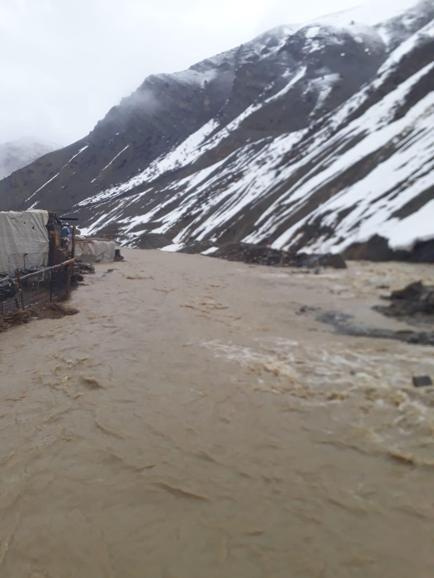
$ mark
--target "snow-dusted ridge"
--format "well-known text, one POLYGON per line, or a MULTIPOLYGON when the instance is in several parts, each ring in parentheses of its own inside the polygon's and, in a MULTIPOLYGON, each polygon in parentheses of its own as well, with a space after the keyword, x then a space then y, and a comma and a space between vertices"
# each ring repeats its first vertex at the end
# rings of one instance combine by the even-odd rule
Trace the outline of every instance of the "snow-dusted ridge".
POLYGON ((391 251, 415 249, 421 243, 434 239, 434 104, 433 95, 434 5, 425 0, 398 17, 395 3, 387 3, 389 21, 380 20, 378 9, 352 11, 319 19, 314 22, 271 31, 238 48, 196 64, 188 71, 148 78, 137 92, 111 111, 86 140, 70 147, 35 183, 32 194, 23 198, 36 206, 55 205, 61 189, 62 208, 77 213, 87 234, 114 233, 125 245, 163 247, 170 251, 195 249, 210 256, 220 247, 232 243, 257 243, 292 251, 317 252, 342 252, 381 236, 391 251))

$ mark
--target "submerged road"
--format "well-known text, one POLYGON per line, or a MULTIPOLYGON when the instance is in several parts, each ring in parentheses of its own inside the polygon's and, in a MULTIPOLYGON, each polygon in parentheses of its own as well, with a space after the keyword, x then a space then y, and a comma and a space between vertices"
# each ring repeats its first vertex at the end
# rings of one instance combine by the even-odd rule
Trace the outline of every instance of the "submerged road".
POLYGON ((0 335, 0 578, 293 578, 432 578, 434 571, 434 392, 412 388, 412 375, 434 372, 434 349, 385 340, 341 336, 315 319, 320 311, 338 310, 378 326, 401 327, 370 310, 386 283, 393 288, 432 275, 432 267, 352 263, 348 271, 326 271, 318 276, 294 270, 248 266, 205 257, 127 250, 125 263, 99 266, 72 298, 80 314, 57 320, 39 320, 0 335))

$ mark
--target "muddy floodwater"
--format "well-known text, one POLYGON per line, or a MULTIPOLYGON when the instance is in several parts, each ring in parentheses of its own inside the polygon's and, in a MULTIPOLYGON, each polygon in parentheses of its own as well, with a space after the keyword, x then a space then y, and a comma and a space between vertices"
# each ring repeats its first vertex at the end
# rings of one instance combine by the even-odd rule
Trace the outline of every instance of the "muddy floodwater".
POLYGON ((97 272, 73 296, 72 303, 81 313, 58 320, 38 320, 0 335, 0 578, 434 578, 434 388, 417 389, 412 386, 413 375, 434 375, 434 349, 390 340, 343 336, 316 320, 320 312, 337 311, 353 315, 357 322, 393 329, 408 327, 371 310, 382 294, 416 280, 432 281, 434 267, 397 264, 351 264, 347 271, 328 270, 316 275, 296 270, 251 266, 204 257, 148 251, 127 251, 125 263, 97 266, 97 272))

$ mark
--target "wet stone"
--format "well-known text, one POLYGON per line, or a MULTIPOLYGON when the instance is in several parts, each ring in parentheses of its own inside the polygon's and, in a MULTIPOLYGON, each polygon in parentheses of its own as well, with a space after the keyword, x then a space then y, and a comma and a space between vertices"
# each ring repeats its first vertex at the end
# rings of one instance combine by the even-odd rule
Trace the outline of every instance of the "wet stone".
POLYGON ((429 387, 433 385, 433 384, 432 380, 430 376, 425 375, 423 376, 414 376, 413 379, 413 383, 414 387, 429 387))
POLYGON ((434 319, 434 286, 430 285, 425 285, 420 281, 409 284, 402 289, 393 292, 386 298, 390 303, 386 306, 376 306, 375 309, 387 316, 399 318, 409 318, 422 320, 426 322, 432 323, 434 319))

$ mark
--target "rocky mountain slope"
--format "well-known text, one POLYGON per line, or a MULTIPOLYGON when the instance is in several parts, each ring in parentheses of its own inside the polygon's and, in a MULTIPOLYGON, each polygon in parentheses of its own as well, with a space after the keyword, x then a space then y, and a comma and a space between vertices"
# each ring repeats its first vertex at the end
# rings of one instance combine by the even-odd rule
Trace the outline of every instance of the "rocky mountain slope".
POLYGON ((38 158, 54 150, 56 147, 47 144, 26 140, 13 141, 11 142, 0 143, 0 179, 7 177, 15 171, 24 167, 31 163, 38 158))
POLYGON ((393 19, 369 26, 352 19, 332 18, 305 26, 277 28, 242 46, 202 62, 181 73, 148 77, 136 92, 112 109, 86 138, 33 163, 0 183, 0 209, 38 207, 76 214, 87 233, 114 234, 127 245, 167 247, 171 250, 195 250, 210 253, 233 243, 254 243, 292 251, 341 252, 359 257, 386 258, 412 251, 421 259, 433 258, 430 242, 434 237, 434 62, 434 6, 431 0, 424 0, 393 19))

